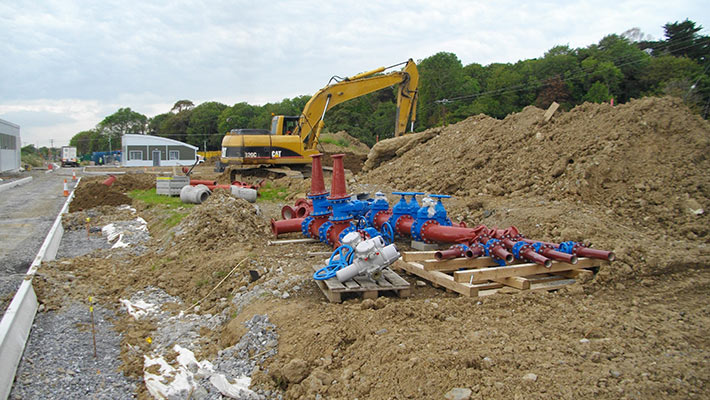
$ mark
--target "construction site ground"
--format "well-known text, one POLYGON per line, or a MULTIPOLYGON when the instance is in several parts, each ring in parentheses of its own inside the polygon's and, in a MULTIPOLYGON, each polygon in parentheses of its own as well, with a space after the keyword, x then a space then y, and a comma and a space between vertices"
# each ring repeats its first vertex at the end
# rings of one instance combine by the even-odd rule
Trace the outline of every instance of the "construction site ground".
MULTIPOLYGON (((472 398, 599 398, 603 399, 706 398, 710 374, 710 320, 709 223, 706 211, 710 205, 710 126, 689 112, 678 99, 647 98, 619 106, 585 104, 544 122, 544 111, 530 107, 501 121, 482 116, 374 146, 362 173, 347 176, 351 193, 405 190, 454 195, 445 202, 451 220, 504 228, 514 224, 529 238, 551 241, 576 240, 615 252, 618 258, 592 278, 553 292, 526 292, 467 298, 436 288, 414 276, 399 272, 412 286, 411 296, 329 302, 312 279, 313 264, 322 264, 330 247, 320 243, 270 244, 269 218, 279 219, 281 207, 308 193, 310 181, 282 178, 270 181, 270 187, 282 188, 283 197, 251 204, 218 191, 202 205, 173 207, 132 199, 129 190, 154 188, 155 175, 149 170, 119 176, 113 188, 100 188, 99 178, 82 179, 64 229, 84 232, 86 215, 91 214, 92 227, 144 218, 151 237, 139 237, 126 248, 95 250, 85 255, 44 263, 33 281, 44 313, 59 313, 92 297, 102 309, 111 311, 110 323, 120 336, 120 367, 139 399, 150 397, 144 383, 144 355, 160 354, 175 366, 175 342, 194 351, 198 360, 223 358, 227 349, 241 346, 256 316, 267 316, 279 339, 247 354, 252 389, 264 398, 386 399, 440 399, 458 387, 472 398), (162 306, 138 320, 128 315, 120 302, 153 291, 164 293, 162 306), (117 207, 115 199, 131 203, 135 210, 117 207), (176 328, 189 315, 193 324, 176 328)), ((197 166, 193 177, 223 181, 230 175, 213 173, 210 165, 197 166)), ((399 251, 411 250, 408 240, 397 240, 399 251)), ((86 324, 78 331, 92 339, 86 324)), ((295 233, 279 239, 303 237, 295 233)), ((388 194, 391 205, 399 198, 388 194)))

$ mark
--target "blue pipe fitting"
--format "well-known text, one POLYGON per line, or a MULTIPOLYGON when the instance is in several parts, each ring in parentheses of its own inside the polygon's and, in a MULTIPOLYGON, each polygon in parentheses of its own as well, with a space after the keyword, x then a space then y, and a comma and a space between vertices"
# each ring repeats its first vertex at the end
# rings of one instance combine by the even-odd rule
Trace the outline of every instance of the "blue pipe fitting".
POLYGON ((535 252, 539 253, 542 249, 546 247, 543 243, 539 242, 534 242, 536 243, 531 244, 532 247, 535 252))
POLYGON ((445 226, 452 226, 452 221, 447 217, 447 212, 442 202, 442 199, 447 198, 451 198, 451 195, 439 195, 433 194, 429 196, 438 200, 435 206, 435 213, 434 218, 440 225, 445 226))
POLYGON ((519 253, 529 246, 529 244, 523 241, 517 241, 513 246, 511 250, 511 251, 516 259, 521 259, 523 258, 521 254, 519 253))
POLYGON ((309 231, 310 225, 314 220, 313 216, 308 216, 302 221, 301 225, 301 229, 303 236, 307 238, 310 237, 309 231))
POLYGON ((505 266, 505 260, 503 260, 495 256, 490 250, 501 242, 497 239, 488 239, 488 240, 484 245, 485 256, 491 257, 492 258, 494 262, 501 266, 505 266))
POLYGON ((332 222, 331 221, 327 221, 320 226, 318 233, 318 240, 324 243, 328 243, 327 234, 329 228, 333 226, 332 222))
POLYGON ((327 215, 331 213, 330 204, 327 199, 330 193, 325 193, 318 195, 308 195, 307 197, 312 200, 313 209, 311 213, 312 216, 322 216, 327 215))
POLYGON ((558 249, 558 251, 569 254, 574 255, 577 247, 580 246, 578 242, 571 241, 567 241, 559 244, 558 249))
POLYGON ((374 219, 378 212, 383 211, 387 211, 389 208, 389 204, 385 195, 381 192, 377 192, 375 195, 375 199, 372 203, 370 207, 370 211, 366 214, 367 222, 370 227, 374 226, 374 219))
POLYGON ((353 207, 352 207, 350 198, 336 199, 330 199, 327 201, 331 204, 332 210, 332 215, 329 221, 336 221, 334 222, 344 221, 352 219, 353 207))

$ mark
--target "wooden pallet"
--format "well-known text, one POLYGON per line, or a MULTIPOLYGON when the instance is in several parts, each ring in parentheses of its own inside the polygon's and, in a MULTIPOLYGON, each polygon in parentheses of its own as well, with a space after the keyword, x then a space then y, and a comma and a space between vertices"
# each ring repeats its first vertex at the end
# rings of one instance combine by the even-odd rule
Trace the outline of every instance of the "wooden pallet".
POLYGON ((501 267, 489 257, 481 257, 473 259, 462 258, 447 260, 436 260, 433 251, 402 252, 402 259, 397 261, 393 266, 429 281, 436 287, 440 286, 468 297, 474 297, 490 295, 496 293, 512 293, 521 291, 554 290, 576 282, 579 277, 591 277, 595 273, 590 269, 604 265, 609 265, 607 261, 580 257, 576 265, 554 261, 549 269, 535 263, 519 263, 501 267))
MULTIPOLYGON (((335 277, 327 280, 315 280, 316 283, 330 302, 340 303, 345 295, 353 295, 357 297, 362 296, 363 299, 373 299, 386 292, 393 292, 400 297, 408 297, 411 293, 410 284, 389 268, 383 270, 382 277, 376 281, 372 281, 366 277, 356 277, 349 281, 342 283, 338 281, 335 277)), ((313 268, 317 270, 322 267, 316 265, 313 268)))

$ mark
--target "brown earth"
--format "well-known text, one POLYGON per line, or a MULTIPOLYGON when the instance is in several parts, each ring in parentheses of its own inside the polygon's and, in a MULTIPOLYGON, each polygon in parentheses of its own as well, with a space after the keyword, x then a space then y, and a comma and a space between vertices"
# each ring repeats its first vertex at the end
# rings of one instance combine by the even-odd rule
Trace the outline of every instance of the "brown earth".
MULTIPOLYGON (((710 281, 707 214, 698 210, 709 206, 708 123, 695 117, 678 100, 647 98, 616 107, 585 104, 543 123, 541 109, 529 108, 502 121, 480 116, 426 134, 431 136, 349 183, 348 191, 426 190, 456 195, 445 203, 452 219, 501 227, 516 225, 529 237, 549 241, 583 240, 616 252, 618 260, 601 268, 593 280, 552 293, 500 294, 483 298, 464 298, 430 286, 414 286, 411 299, 387 297, 372 301, 349 300, 342 304, 329 304, 312 280, 312 267, 324 258, 307 253, 330 250, 323 244, 268 245, 268 217, 277 217, 284 202, 258 200, 259 214, 248 203, 215 193, 205 204, 178 211, 183 220, 171 223, 177 211, 136 205, 154 233, 148 252, 138 257, 101 251, 79 258, 43 264, 36 285, 40 301, 50 307, 60 307, 67 296, 83 301, 90 292, 104 305, 117 308, 117 300, 149 285, 157 286, 191 304, 203 298, 200 313, 218 313, 228 306, 235 317, 225 326, 204 334, 195 350, 204 357, 237 342, 244 329, 241 323, 256 313, 267 313, 279 333, 279 353, 254 375, 253 384, 283 390, 286 398, 380 399, 385 398, 441 399, 452 387, 471 388, 474 398, 704 398, 710 375, 709 306, 710 281), (266 293, 243 309, 220 300, 258 287, 290 292, 287 299, 266 293), (248 279, 249 268, 261 272, 256 283, 248 279), (236 271, 220 286, 210 292, 236 266, 236 271)), ((154 328, 149 322, 138 324, 123 316, 116 325, 123 334, 124 371, 139 376, 143 353, 151 349, 145 340, 154 328)), ((308 180, 291 183, 287 178, 274 182, 289 187, 290 199, 308 191, 308 180)), ((407 242, 399 241, 398 249, 409 250, 407 242)), ((413 284, 418 279, 402 274, 413 284)), ((91 195, 77 190, 77 196, 91 195)))
POLYGON ((83 210, 99 206, 114 206, 124 204, 131 204, 132 200, 120 191, 112 187, 107 186, 100 183, 106 178, 98 179, 95 178, 84 181, 76 188, 74 200, 70 204, 69 211, 71 212, 83 210))

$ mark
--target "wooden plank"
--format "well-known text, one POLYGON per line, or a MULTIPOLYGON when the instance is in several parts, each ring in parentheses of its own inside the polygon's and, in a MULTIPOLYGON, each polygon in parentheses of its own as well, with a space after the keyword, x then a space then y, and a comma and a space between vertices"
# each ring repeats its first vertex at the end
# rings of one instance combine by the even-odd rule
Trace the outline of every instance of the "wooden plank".
POLYGON ((472 297, 477 296, 478 289, 469 284, 455 282, 452 276, 436 271, 426 271, 421 264, 413 262, 406 262, 397 260, 398 266, 406 271, 430 281, 433 284, 437 284, 450 289, 467 296, 472 297))
MULTIPOLYGON (((290 239, 278 240, 268 241, 267 244, 270 245, 293 244, 296 243, 310 243, 317 242, 317 240, 316 239, 308 238, 301 238, 299 239, 290 239)), ((327 254, 332 254, 332 252, 331 252, 327 254)))
POLYGON ((470 286, 479 290, 484 290, 502 288, 504 285, 498 282, 494 282, 486 281, 488 282, 478 283, 474 283, 470 285, 470 286))
POLYGON ((530 290, 533 291, 546 290, 546 291, 558 289, 576 282, 574 279, 564 279, 566 280, 561 280, 532 284, 530 290))
POLYGON ((553 101, 553 103, 549 106, 544 115, 543 118, 545 122, 548 122, 559 107, 558 103, 553 101))
POLYGON ((377 285, 382 289, 380 290, 390 290, 394 288, 392 284, 384 278, 384 273, 380 278, 376 280, 377 285))
POLYGON ((559 262, 553 262, 550 268, 545 268, 544 266, 536 264, 523 264, 500 267, 495 267, 472 270, 463 270, 454 272, 454 277, 457 282, 468 282, 471 280, 481 280, 485 279, 492 280, 517 276, 524 276, 545 273, 550 273, 555 272, 595 266, 600 264, 599 260, 583 258, 575 265, 559 262))
POLYGON ((364 276, 357 276, 352 279, 359 284, 364 291, 376 291, 378 290, 378 286, 375 282, 371 281, 368 277, 364 276))
POLYGON ((389 268, 385 268, 383 271, 383 275, 388 281, 392 283, 393 286, 398 287, 409 288, 410 286, 409 282, 408 282, 395 273, 389 268))
POLYGON ((434 251, 412 251, 410 252, 402 252, 401 255, 403 261, 408 262, 412 261, 413 262, 426 260, 430 259, 434 259, 434 251))
POLYGON ((346 290, 356 290, 360 288, 360 285, 356 282, 354 280, 351 280, 341 283, 345 286, 346 290))
POLYGON ((422 260, 421 264, 423 265, 425 270, 430 271, 455 271, 464 268, 480 268, 498 265, 489 257, 479 257, 474 259, 460 258, 445 260, 438 260, 434 259, 422 260))
POLYGON ((567 278, 572 278, 577 279, 575 278, 589 279, 593 278, 594 274, 594 272, 590 270, 584 269, 575 269, 573 270, 560 272, 559 275, 560 275, 567 278))
POLYGON ((376 299, 378 296, 378 291, 376 290, 372 290, 370 291, 364 291, 362 295, 363 297, 363 299, 376 299))
POLYGON ((323 281, 316 280, 316 283, 326 297, 330 302, 339 303, 342 301, 341 296, 339 292, 333 292, 328 289, 326 285, 323 281))
POLYGON ((531 281, 523 277, 507 277, 509 278, 496 279, 495 281, 504 285, 513 287, 521 290, 525 290, 530 289, 531 281))

